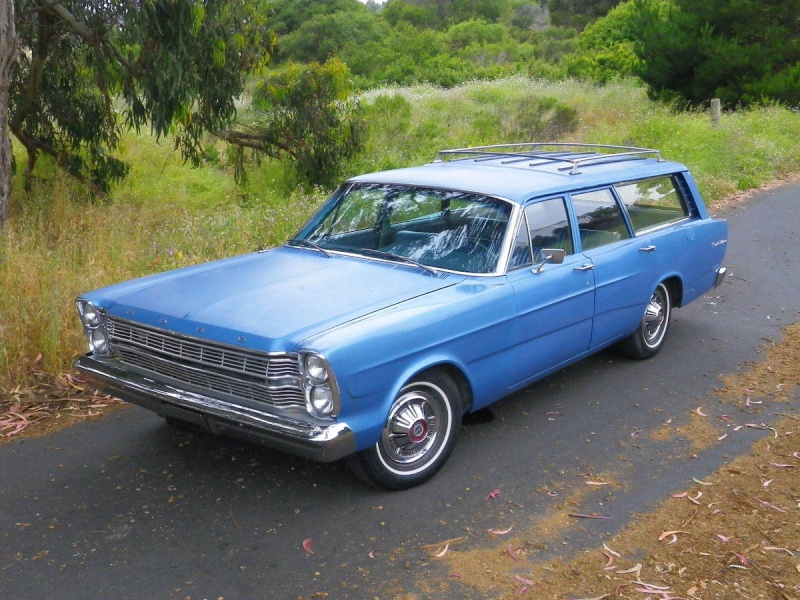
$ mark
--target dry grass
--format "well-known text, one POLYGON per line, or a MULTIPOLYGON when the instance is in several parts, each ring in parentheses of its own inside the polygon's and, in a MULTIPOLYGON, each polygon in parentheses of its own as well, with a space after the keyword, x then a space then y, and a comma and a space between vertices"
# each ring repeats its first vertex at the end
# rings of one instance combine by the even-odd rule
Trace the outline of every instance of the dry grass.
MULTIPOLYGON (((131 192, 123 190, 113 204, 86 200, 80 187, 64 177, 56 176, 48 185, 25 201, 17 197, 16 209, 0 240, 0 365, 0 391, 28 385, 38 371, 56 377, 70 370, 72 360, 82 351, 84 344, 73 301, 82 292, 136 277, 276 245, 297 229, 322 199, 321 195, 295 194, 278 206, 264 202, 246 206, 237 195, 224 196, 202 206, 186 206, 181 199, 186 194, 185 185, 165 189, 163 197, 144 202, 124 197, 131 192)), ((187 168, 188 175, 199 175, 187 168)))

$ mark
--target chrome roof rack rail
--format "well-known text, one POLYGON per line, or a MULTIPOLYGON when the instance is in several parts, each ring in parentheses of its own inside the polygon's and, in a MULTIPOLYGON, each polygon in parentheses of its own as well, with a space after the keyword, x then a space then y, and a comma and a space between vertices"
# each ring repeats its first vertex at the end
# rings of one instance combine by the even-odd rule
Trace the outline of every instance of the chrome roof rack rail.
POLYGON ((528 166, 532 167, 550 163, 566 163, 559 170, 567 171, 571 174, 579 174, 581 166, 652 157, 663 163, 660 151, 653 149, 625 146, 578 143, 560 143, 534 142, 527 143, 503 144, 444 150, 438 152, 434 162, 465 160, 483 161, 504 158, 503 164, 531 160, 528 166))

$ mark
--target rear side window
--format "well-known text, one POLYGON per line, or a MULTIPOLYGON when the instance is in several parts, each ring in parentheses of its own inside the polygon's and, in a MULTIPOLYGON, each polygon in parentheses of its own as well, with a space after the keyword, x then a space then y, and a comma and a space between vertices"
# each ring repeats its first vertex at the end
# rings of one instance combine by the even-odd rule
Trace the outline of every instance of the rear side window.
POLYGON ((615 242, 630 237, 621 208, 617 203, 611 190, 607 188, 590 192, 572 195, 572 197, 578 223, 582 249, 587 250, 615 242))
POLYGON ((689 214, 686 204, 672 177, 662 177, 646 180, 617 184, 615 188, 625 206, 630 218, 634 231, 638 233, 686 218, 689 214))

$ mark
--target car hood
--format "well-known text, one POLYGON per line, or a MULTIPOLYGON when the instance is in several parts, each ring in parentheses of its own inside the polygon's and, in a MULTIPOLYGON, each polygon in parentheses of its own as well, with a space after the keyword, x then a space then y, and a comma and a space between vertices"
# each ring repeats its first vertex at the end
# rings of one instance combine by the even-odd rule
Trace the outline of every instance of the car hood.
POLYGON ((179 333, 267 351, 286 351, 294 349, 306 338, 384 308, 454 284, 465 277, 444 272, 433 275, 413 266, 340 255, 327 256, 314 250, 283 247, 261 253, 251 254, 160 274, 119 284, 82 296, 119 317, 179 333))

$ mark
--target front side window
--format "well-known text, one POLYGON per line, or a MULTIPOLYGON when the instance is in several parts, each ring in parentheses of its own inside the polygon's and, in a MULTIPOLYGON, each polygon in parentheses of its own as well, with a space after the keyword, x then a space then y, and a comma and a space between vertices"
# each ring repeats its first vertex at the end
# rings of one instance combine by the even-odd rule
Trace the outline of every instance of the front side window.
POLYGON ((638 233, 642 231, 654 228, 686 218, 689 214, 686 205, 671 176, 619 184, 615 186, 617 192, 625 206, 634 229, 638 233))
POLYGON ((541 249, 564 249, 567 255, 573 254, 572 230, 568 218, 565 202, 563 198, 557 198, 534 203, 527 206, 525 211, 528 222, 535 261, 540 261, 541 249))
POLYGON ((302 229, 297 238, 314 244, 327 251, 338 251, 391 260, 402 257, 429 267, 469 273, 491 273, 496 271, 513 206, 507 202, 478 194, 392 184, 360 183, 351 186, 332 199, 312 221, 302 229))
POLYGON ((527 225, 527 220, 524 216, 519 224, 513 243, 508 268, 510 270, 521 267, 529 266, 533 263, 531 246, 529 229, 527 225))
POLYGON ((610 189, 602 189, 595 191, 573 195, 572 199, 578 223, 582 249, 587 250, 615 242, 630 237, 629 232, 623 214, 610 189))

